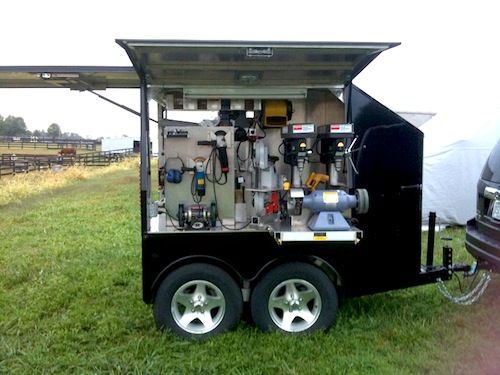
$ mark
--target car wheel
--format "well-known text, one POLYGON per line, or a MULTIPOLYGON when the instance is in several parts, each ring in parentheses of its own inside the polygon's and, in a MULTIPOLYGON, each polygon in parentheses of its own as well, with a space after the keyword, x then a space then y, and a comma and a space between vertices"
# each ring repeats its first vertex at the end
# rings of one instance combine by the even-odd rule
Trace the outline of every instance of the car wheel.
POLYGON ((159 329, 169 329, 179 336, 199 339, 206 338, 231 329, 239 322, 243 305, 241 292, 233 278, 227 273, 218 267, 207 264, 198 263, 181 267, 166 277, 159 288, 154 301, 154 318, 159 329))
POLYGON ((252 317, 257 326, 265 331, 280 331, 296 333, 307 333, 322 329, 329 329, 335 321, 338 304, 338 298, 334 285, 324 272, 312 265, 304 263, 289 263, 277 267, 272 270, 259 281, 254 290, 251 297, 251 307, 252 317))

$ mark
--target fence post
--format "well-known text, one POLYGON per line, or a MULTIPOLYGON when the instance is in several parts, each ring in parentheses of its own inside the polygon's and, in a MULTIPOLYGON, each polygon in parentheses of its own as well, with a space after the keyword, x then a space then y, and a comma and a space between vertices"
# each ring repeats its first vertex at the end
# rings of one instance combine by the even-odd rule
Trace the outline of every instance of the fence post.
POLYGON ((14 154, 12 154, 10 158, 11 163, 12 167, 12 174, 15 175, 15 169, 17 156, 14 154))

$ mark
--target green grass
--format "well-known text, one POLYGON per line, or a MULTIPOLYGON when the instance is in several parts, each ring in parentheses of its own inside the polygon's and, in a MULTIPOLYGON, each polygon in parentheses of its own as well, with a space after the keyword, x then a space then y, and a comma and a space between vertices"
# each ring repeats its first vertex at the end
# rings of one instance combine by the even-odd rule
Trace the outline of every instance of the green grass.
MULTIPOLYGON (((456 361, 461 335, 472 336, 474 330, 463 320, 476 314, 473 309, 453 305, 445 301, 432 285, 348 300, 341 307, 336 328, 326 333, 302 336, 262 333, 249 323, 242 322, 236 330, 204 342, 185 341, 156 330, 150 306, 143 304, 141 297, 141 278, 138 173, 134 167, 87 179, 45 195, 34 196, 19 204, 14 203, 0 208, 0 374, 92 374, 96 373, 117 374, 420 374, 449 373, 449 364, 456 361)), ((464 258, 463 241, 464 229, 454 228, 445 233, 457 238, 453 244, 464 258)))

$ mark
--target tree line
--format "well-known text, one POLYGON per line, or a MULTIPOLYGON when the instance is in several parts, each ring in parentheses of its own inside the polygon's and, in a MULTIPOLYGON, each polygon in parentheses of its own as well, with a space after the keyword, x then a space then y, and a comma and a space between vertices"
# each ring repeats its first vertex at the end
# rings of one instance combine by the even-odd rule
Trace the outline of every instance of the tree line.
POLYGON ((38 130, 30 131, 27 127, 25 122, 22 117, 9 116, 5 118, 0 114, 0 136, 27 137, 31 136, 41 138, 50 138, 57 139, 55 138, 76 139, 84 139, 79 134, 70 132, 63 133, 59 125, 53 122, 46 130, 38 130))

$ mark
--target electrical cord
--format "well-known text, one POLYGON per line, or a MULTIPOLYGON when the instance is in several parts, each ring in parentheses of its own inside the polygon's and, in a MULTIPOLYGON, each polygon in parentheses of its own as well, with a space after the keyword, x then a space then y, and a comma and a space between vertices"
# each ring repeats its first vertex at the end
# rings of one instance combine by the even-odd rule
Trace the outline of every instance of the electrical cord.
POLYGON ((193 200, 196 204, 200 204, 200 203, 202 200, 202 196, 200 196, 197 194, 196 193, 195 185, 196 171, 193 175, 191 182, 191 195, 193 200))
POLYGON ((245 141, 240 141, 238 145, 236 150, 237 158, 239 161, 244 162, 248 161, 249 157, 247 154, 247 157, 244 159, 243 160, 240 156, 240 148, 241 144, 245 141))
POLYGON ((311 149, 315 149, 314 150, 319 156, 320 152, 318 148, 319 143, 320 145, 319 138, 316 138, 312 146, 311 145, 311 149))
POLYGON ((216 182, 214 181, 212 181, 213 190, 215 206, 216 206, 217 216, 216 220, 218 220, 223 228, 229 230, 241 230, 245 228, 251 224, 251 220, 249 221, 241 227, 235 228, 237 227, 231 228, 224 225, 222 220, 219 215, 218 203, 216 189, 216 182))
POLYGON ((283 156, 284 156, 284 151, 281 151, 282 147, 284 148, 284 139, 283 139, 278 147, 278 153, 283 156))
POLYGON ((169 219, 169 220, 173 228, 180 231, 184 230, 185 229, 179 226, 174 223, 173 219, 177 219, 178 221, 178 218, 170 214, 167 207, 166 202, 165 203, 165 208, 164 206, 165 212, 165 213, 169 219))
POLYGON ((217 177, 217 166, 215 160, 219 159, 217 149, 218 148, 214 147, 211 152, 208 159, 206 164, 205 165, 205 172, 206 178, 209 182, 213 183, 214 182, 218 184, 219 185, 225 185, 227 182, 227 174, 221 172, 219 177, 218 175, 217 177), (210 174, 208 173, 209 169, 211 169, 211 175, 214 177, 209 177, 210 174), (210 168, 209 167, 210 164, 210 168))
POLYGON ((254 120, 257 125, 259 128, 263 133, 264 134, 263 137, 259 137, 262 139, 266 138, 267 134, 265 129, 264 128, 261 124, 260 120, 254 120))
POLYGON ((175 156, 165 158, 164 169, 167 170, 167 165, 169 160, 174 160, 176 159, 180 161, 182 166, 181 170, 182 172, 185 168, 185 165, 183 160, 182 159, 179 155, 175 156))

